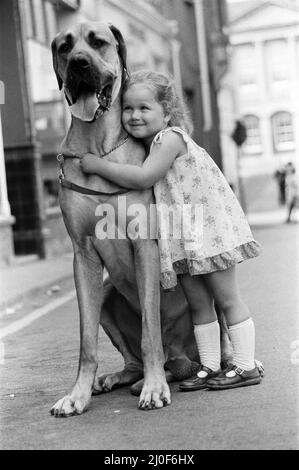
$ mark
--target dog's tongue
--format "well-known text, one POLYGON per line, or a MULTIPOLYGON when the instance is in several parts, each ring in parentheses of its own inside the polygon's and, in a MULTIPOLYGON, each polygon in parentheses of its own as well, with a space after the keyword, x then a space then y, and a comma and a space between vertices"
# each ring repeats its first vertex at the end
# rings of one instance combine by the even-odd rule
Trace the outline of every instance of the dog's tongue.
POLYGON ((83 94, 77 99, 76 103, 70 106, 71 113, 76 117, 84 121, 92 121, 94 118, 96 112, 99 105, 95 93, 89 93, 87 94, 83 94))

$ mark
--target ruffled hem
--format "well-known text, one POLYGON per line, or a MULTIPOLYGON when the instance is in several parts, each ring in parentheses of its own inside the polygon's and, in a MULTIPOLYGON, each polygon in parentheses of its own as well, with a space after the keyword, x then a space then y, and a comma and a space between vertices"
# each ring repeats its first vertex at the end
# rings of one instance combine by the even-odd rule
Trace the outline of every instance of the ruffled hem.
POLYGON ((175 290, 173 289, 177 284, 177 275, 188 273, 191 275, 199 275, 227 269, 245 260, 258 256, 261 251, 261 245, 254 240, 234 248, 233 250, 216 255, 211 257, 198 260, 199 259, 184 259, 173 262, 173 271, 161 272, 160 280, 162 288, 168 290, 175 290))

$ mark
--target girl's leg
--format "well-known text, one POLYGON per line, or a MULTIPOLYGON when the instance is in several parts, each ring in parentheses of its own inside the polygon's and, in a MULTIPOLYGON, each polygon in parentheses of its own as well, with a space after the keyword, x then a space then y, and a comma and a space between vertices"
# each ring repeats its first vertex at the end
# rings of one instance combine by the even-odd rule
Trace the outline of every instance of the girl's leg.
POLYGON ((194 327, 194 332, 201 363, 201 368, 195 376, 181 383, 179 388, 183 391, 190 391, 205 388, 207 380, 215 375, 220 369, 220 330, 214 306, 214 302, 212 297, 205 285, 201 276, 191 276, 186 274, 180 276, 180 281, 191 311, 194 327))
POLYGON ((179 275, 179 280, 182 287, 190 309, 192 315, 193 325, 202 325, 207 324, 213 322, 217 320, 217 316, 214 307, 214 302, 213 298, 211 294, 207 288, 202 277, 197 275, 198 276, 192 276, 188 274, 179 275))
POLYGON ((206 282, 210 288, 215 300, 226 317, 233 349, 233 360, 235 365, 245 370, 252 370, 255 366, 254 358, 255 354, 255 333, 254 324, 250 316, 248 308, 241 298, 240 290, 237 282, 236 267, 233 267, 226 270, 211 273, 204 276, 206 282))
POLYGON ((222 271, 218 271, 203 275, 205 282, 210 290, 213 297, 225 315, 228 326, 237 324, 249 319, 250 315, 249 309, 242 299, 237 278, 236 267, 234 266, 222 271))

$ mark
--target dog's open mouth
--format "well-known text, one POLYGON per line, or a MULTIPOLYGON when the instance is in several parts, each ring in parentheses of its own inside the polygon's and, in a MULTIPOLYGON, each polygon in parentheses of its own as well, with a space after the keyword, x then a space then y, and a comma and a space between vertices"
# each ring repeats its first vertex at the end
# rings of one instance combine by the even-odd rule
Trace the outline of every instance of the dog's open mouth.
POLYGON ((70 107, 72 114, 76 117, 84 121, 93 121, 99 117, 105 112, 109 110, 112 102, 112 83, 110 82, 105 84, 100 88, 95 87, 83 80, 76 83, 76 87, 72 87, 72 92, 67 88, 65 90, 71 104, 70 107))
POLYGON ((96 93, 97 100, 99 105, 96 112, 95 118, 104 113, 104 112, 109 110, 112 102, 112 84, 106 84, 101 90, 96 93))

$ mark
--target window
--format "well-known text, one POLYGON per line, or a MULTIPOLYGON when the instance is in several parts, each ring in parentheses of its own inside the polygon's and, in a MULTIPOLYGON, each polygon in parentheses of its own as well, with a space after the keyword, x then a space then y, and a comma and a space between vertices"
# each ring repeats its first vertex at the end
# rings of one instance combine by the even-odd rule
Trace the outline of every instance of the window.
POLYGON ((33 0, 34 16, 35 23, 36 37, 37 40, 42 43, 48 43, 48 40, 45 14, 44 3, 39 0, 33 0))
POLYGON ((294 141, 293 122, 292 115, 288 112, 278 112, 272 116, 272 130, 273 134, 274 150, 277 152, 292 150, 294 149, 294 141))
POLYGON ((270 88, 275 94, 285 91, 289 81, 290 77, 290 66, 288 58, 288 48, 286 40, 282 39, 280 40, 275 40, 266 42, 265 50, 266 52, 267 74, 268 78, 268 84, 270 88))
POLYGON ((58 28, 56 16, 56 12, 53 6, 50 2, 46 1, 45 3, 44 1, 45 14, 47 29, 49 42, 51 42, 54 38, 58 31, 58 28))
POLYGON ((246 154, 260 154, 262 150, 261 136, 260 127, 260 121, 258 117, 254 115, 247 115, 242 120, 246 128, 247 134, 247 138, 244 144, 243 149, 246 154))
POLYGON ((42 44, 48 46, 55 35, 57 31, 56 17, 55 8, 51 1, 45 0, 25 0, 24 4, 25 6, 25 11, 27 31, 27 38, 33 39, 42 44))
POLYGON ((237 74, 237 78, 239 86, 248 88, 256 87, 257 81, 256 70, 255 53, 253 44, 245 44, 237 47, 235 57, 235 63, 237 74))

